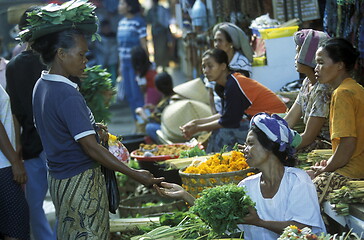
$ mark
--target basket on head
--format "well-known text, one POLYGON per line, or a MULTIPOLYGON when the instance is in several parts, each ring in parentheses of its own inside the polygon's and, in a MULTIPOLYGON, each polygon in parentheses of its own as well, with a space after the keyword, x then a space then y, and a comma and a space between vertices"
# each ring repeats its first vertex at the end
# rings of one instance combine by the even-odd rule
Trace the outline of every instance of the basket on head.
POLYGON ((251 173, 257 173, 256 169, 251 168, 242 170, 238 171, 206 174, 196 174, 184 173, 185 168, 178 171, 181 177, 183 185, 182 185, 190 194, 196 198, 204 189, 209 188, 215 187, 220 185, 224 185, 230 183, 238 184, 242 180, 247 177, 251 173))

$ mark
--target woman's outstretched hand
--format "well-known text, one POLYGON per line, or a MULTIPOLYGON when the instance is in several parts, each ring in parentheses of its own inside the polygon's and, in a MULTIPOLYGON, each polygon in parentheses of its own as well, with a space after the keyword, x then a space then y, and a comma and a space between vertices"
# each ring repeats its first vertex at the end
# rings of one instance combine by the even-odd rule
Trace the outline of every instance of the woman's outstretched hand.
POLYGON ((160 185, 155 184, 155 185, 152 186, 155 188, 159 195, 169 197, 171 198, 184 200, 186 202, 191 206, 195 205, 194 204, 195 198, 185 190, 184 191, 183 187, 177 184, 165 182, 161 182, 160 185))
POLYGON ((193 120, 189 122, 184 125, 179 127, 183 135, 186 139, 191 139, 193 135, 197 132, 198 132, 197 127, 197 125, 194 120, 193 120))
POLYGON ((165 182, 161 182, 159 187, 157 184, 153 185, 153 186, 160 195, 176 199, 183 199, 183 198, 186 193, 186 192, 180 185, 172 183, 165 182))
POLYGON ((165 180, 164 177, 156 178, 153 175, 153 174, 146 170, 141 169, 139 170, 135 170, 137 173, 137 175, 135 175, 135 180, 136 180, 146 186, 152 186, 156 184, 159 184, 165 180))

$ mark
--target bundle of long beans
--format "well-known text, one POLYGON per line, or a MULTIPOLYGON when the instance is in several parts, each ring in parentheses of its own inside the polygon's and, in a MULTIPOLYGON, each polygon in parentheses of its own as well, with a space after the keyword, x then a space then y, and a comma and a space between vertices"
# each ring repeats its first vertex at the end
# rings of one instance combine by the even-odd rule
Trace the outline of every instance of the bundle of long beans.
POLYGON ((350 204, 359 203, 364 203, 364 181, 349 181, 346 186, 344 186, 341 188, 333 191, 329 196, 329 200, 333 205, 334 203, 334 210, 340 215, 349 215, 349 206, 350 204))

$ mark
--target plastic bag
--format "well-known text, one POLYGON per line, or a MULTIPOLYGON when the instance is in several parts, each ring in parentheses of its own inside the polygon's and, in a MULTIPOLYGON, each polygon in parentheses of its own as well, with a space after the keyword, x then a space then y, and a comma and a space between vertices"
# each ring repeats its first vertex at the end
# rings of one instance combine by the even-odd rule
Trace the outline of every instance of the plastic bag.
MULTIPOLYGON (((115 175, 115 171, 107 168, 103 166, 101 166, 101 170, 104 175, 105 179, 107 195, 108 195, 109 209, 111 213, 115 214, 117 209, 118 209, 120 200, 120 196, 118 187, 118 183, 115 175)), ((102 146, 106 148, 107 149, 109 149, 109 146, 107 142, 106 143, 102 142, 102 146)))
POLYGON ((115 214, 117 209, 118 209, 120 200, 120 196, 118 188, 117 180, 116 179, 115 172, 112 170, 108 169, 103 166, 101 166, 101 170, 104 175, 106 184, 107 196, 108 194, 109 210, 110 212, 115 214))
POLYGON ((111 153, 120 161, 124 163, 128 163, 129 161, 130 156, 128 151, 126 147, 114 136, 109 133, 108 148, 111 153))

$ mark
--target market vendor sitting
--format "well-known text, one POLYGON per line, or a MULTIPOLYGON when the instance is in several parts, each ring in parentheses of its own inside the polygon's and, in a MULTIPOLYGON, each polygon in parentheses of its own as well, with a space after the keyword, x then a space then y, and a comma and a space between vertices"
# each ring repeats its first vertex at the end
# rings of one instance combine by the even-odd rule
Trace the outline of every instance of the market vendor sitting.
MULTIPOLYGON (((296 160, 294 156, 295 148, 301 141, 300 135, 295 131, 290 129, 286 121, 277 115, 269 115, 265 113, 258 113, 252 118, 244 152, 249 166, 260 169, 261 173, 256 174, 246 178, 239 183, 239 186, 244 187, 250 197, 256 204, 256 209, 251 209, 250 214, 240 221, 245 224, 240 226, 244 232, 244 239, 277 239, 286 226, 294 225, 299 228, 308 227, 312 228, 313 233, 327 232, 321 216, 315 187, 311 180, 305 171, 294 167, 296 160)), ((160 195, 184 200, 191 205, 194 205, 195 198, 177 184, 162 182, 161 186, 153 185, 160 195)))
POLYGON ((298 121, 302 118, 305 125, 304 132, 301 134, 302 138, 302 142, 297 148, 304 152, 309 152, 314 149, 330 148, 331 146, 326 142, 330 142, 329 125, 329 112, 332 89, 329 85, 320 83, 316 80, 314 69, 316 65, 315 55, 320 43, 330 38, 326 33, 310 29, 304 29, 295 33, 294 38, 296 45, 296 50, 295 65, 298 72, 306 75, 298 94, 297 98, 284 119, 287 121, 290 127, 294 127, 298 121))
POLYGON ((223 107, 222 114, 218 113, 206 118, 196 119, 191 121, 180 127, 183 134, 186 139, 190 139, 194 135, 199 132, 206 131, 213 131, 206 149, 208 153, 213 152, 219 152, 224 145, 228 145, 228 150, 231 150, 235 143, 242 143, 245 141, 249 126, 249 118, 259 112, 276 113, 283 113, 287 110, 285 104, 270 90, 258 82, 249 78, 238 72, 231 72, 229 66, 228 57, 224 50, 217 49, 210 49, 205 52, 202 57, 202 64, 203 72, 208 80, 216 82, 215 90, 221 98, 223 103, 223 107))
POLYGON ((360 53, 355 49, 349 41, 341 38, 332 38, 322 43, 316 53, 316 59, 317 65, 315 69, 315 75, 319 82, 329 84, 334 89, 331 100, 329 121, 333 155, 326 161, 321 162, 318 166, 313 166, 313 170, 309 171, 317 188, 320 202, 325 200, 329 193, 344 186, 348 180, 359 179, 364 179, 364 127, 363 123, 364 115, 364 88, 351 77, 352 72, 360 53))

